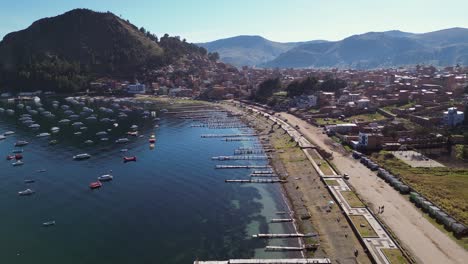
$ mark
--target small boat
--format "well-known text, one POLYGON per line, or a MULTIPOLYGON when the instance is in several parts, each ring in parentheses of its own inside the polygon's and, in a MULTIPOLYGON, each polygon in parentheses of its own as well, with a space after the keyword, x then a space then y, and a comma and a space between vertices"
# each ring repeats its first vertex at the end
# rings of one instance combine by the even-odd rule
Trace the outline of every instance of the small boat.
POLYGON ((10 160, 15 159, 15 155, 7 155, 6 158, 6 160, 10 160))
POLYGON ((34 191, 30 189, 27 189, 23 191, 19 191, 18 194, 18 195, 22 196, 26 196, 31 195, 35 193, 34 191))
POLYGON ((110 139, 108 138, 102 138, 99 140, 104 141, 108 141, 110 139))
POLYGON ((134 130, 138 129, 138 126, 137 125, 133 125, 130 127, 133 131, 134 130))
POLYGON ((152 144, 156 142, 156 139, 152 138, 150 138, 149 141, 149 143, 153 143, 152 144))
POLYGON ((113 180, 113 176, 109 174, 104 174, 106 175, 102 175, 97 178, 98 180, 102 182, 106 181, 110 181, 113 180))
POLYGON ((129 141, 129 139, 127 138, 122 138, 118 139, 114 142, 116 143, 120 143, 121 144, 130 142, 129 141))
POLYGON ((102 183, 99 181, 95 182, 93 182, 89 184, 89 187, 92 189, 96 189, 102 187, 102 183))
POLYGON ((14 166, 18 166, 25 165, 23 164, 25 163, 20 160, 17 161, 11 164, 14 166))
POLYGON ((50 140, 49 143, 49 145, 54 145, 58 143, 58 140, 57 140, 53 139, 55 140, 50 140))
POLYGON ((23 157, 21 154, 15 154, 14 157, 16 160, 20 160, 24 158, 23 157))
POLYGON ((60 128, 58 127, 52 127, 51 130, 52 133, 58 133, 60 130, 60 128))
POLYGON ((15 146, 24 146, 28 144, 29 144, 29 142, 22 140, 18 141, 15 143, 15 146))
POLYGON ((6 136, 2 135, 0 135, 0 140, 2 140, 6 139, 6 136))
POLYGON ((24 179, 24 183, 28 184, 29 183, 33 183, 36 181, 32 179, 26 179, 25 181, 24 179))
POLYGON ((83 160, 88 159, 92 156, 86 153, 82 153, 84 154, 80 154, 73 156, 74 161, 75 160, 83 160))
POLYGON ((159 128, 159 125, 156 125, 153 127, 158 128, 159 128))
POLYGON ((84 143, 88 145, 91 145, 95 142, 91 140, 90 140, 86 140, 84 143))
POLYGON ((125 163, 128 162, 132 162, 130 161, 136 162, 137 160, 136 156, 131 156, 133 157, 123 157, 123 159, 125 163))
POLYGON ((43 226, 46 227, 55 225, 57 223, 54 221, 50 221, 42 223, 43 226))
POLYGON ((36 137, 48 137, 51 135, 49 133, 45 132, 43 133, 39 133, 41 134, 36 135, 36 137))
POLYGON ((82 135, 82 132, 78 131, 79 132, 75 132, 74 135, 82 135))
POLYGON ((46 169, 40 169, 35 171, 38 173, 41 173, 46 172, 46 169))
POLYGON ((3 133, 4 136, 8 136, 16 133, 13 131, 7 131, 3 133))
POLYGON ((131 132, 127 132, 127 135, 132 136, 138 136, 138 131, 135 131, 131 132))
POLYGON ((127 152, 129 150, 127 149, 121 149, 120 152, 127 152))
POLYGON ((12 150, 12 153, 22 153, 25 151, 22 149, 16 149, 12 150))

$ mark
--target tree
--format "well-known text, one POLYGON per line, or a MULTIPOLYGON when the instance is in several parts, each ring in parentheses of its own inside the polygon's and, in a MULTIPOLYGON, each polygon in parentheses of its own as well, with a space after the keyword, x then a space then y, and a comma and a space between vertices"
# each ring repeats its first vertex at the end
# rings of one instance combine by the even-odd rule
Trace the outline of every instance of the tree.
POLYGON ((275 79, 270 79, 266 80, 260 84, 255 94, 255 100, 263 103, 267 102, 268 98, 272 96, 275 91, 277 91, 281 89, 281 83, 278 77, 275 79))
POLYGON ((208 56, 209 59, 213 61, 215 61, 219 60, 220 57, 218 53, 216 52, 212 52, 214 53, 209 53, 208 56))
POLYGON ((306 94, 311 94, 317 91, 318 89, 318 80, 314 77, 309 77, 301 81, 295 81, 290 84, 286 89, 288 93, 288 97, 301 96, 299 95, 306 94))
POLYGON ((144 27, 141 27, 139 30, 141 33, 146 34, 146 31, 144 27))

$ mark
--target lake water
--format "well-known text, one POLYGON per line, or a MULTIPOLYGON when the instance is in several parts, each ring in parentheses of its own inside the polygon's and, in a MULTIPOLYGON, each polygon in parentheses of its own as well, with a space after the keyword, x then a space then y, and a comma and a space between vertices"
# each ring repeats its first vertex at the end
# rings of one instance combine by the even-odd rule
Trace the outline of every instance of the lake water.
MULTIPOLYGON (((262 232, 294 232, 290 224, 269 224, 269 219, 278 217, 275 212, 287 210, 278 185, 274 184, 225 184, 224 179, 248 179, 250 170, 217 170, 213 167, 218 164, 263 164, 267 161, 212 161, 211 156, 232 155, 236 148, 250 145, 255 142, 226 142, 218 138, 201 138, 200 134, 230 134, 241 133, 239 129, 212 129, 191 127, 192 121, 176 118, 169 114, 162 114, 158 129, 153 118, 142 119, 140 113, 129 113, 128 119, 115 121, 120 125, 114 128, 113 123, 96 122, 88 125, 81 116, 77 121, 85 123, 88 128, 82 135, 75 135, 71 125, 61 127, 61 132, 48 138, 36 138, 37 133, 49 131, 63 115, 63 110, 51 108, 46 102, 43 107, 55 114, 55 118, 32 118, 42 127, 35 132, 16 121, 19 114, 26 113, 26 109, 16 109, 14 116, 0 114, 0 134, 12 129, 16 133, 0 141, 0 152, 4 157, 0 164, 0 263, 65 263, 69 264, 98 263, 192 263, 194 259, 263 258, 294 256, 298 253, 264 252, 265 245, 284 245, 298 243, 294 240, 264 240, 252 239, 250 235, 262 232), (17 140, 28 140, 30 144, 23 147, 24 165, 16 167, 4 158, 11 153, 17 140), (138 124, 141 137, 129 137, 130 143, 121 145, 113 143, 117 138, 124 137, 132 124, 138 124), (88 184, 111 170, 114 177, 113 181, 104 183, 102 188, 90 191, 88 184), (74 161, 71 156, 85 152, 93 155, 89 160, 74 161), (109 141, 101 141, 94 133, 111 129, 108 133, 109 141), (122 163, 123 155, 137 156, 138 162, 122 163), (37 192, 30 196, 18 196, 17 192, 29 188, 37 192), (149 147, 148 138, 153 132, 157 139, 154 149, 149 147), (43 227, 42 222, 56 220, 56 226, 43 227), (91 138, 95 143, 89 146, 82 142, 91 138), (59 144, 49 145, 50 139, 57 139, 59 144), (25 184, 24 179, 34 179, 35 183, 25 184), (119 151, 123 148, 129 148, 127 154, 119 151), (47 169, 39 174, 38 169, 47 169)), ((71 107, 76 113, 83 105, 71 107)), ((98 106, 92 105, 96 112, 98 106)))

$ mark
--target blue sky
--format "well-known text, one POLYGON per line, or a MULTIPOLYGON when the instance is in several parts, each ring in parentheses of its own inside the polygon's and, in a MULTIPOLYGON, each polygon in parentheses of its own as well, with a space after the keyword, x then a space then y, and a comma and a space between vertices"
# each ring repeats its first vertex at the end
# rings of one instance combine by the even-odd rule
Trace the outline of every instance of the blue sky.
POLYGON ((453 27, 468 27, 468 0, 395 0, 391 1, 375 0, 208 0, 0 0, 0 40, 7 33, 23 29, 38 19, 57 15, 74 8, 87 8, 99 11, 110 11, 127 19, 139 27, 142 26, 158 35, 166 33, 183 37, 192 42, 203 42, 238 35, 261 35, 269 39, 282 42, 291 41, 301 41, 317 39, 338 40, 351 35, 372 31, 399 30, 418 33, 453 27))

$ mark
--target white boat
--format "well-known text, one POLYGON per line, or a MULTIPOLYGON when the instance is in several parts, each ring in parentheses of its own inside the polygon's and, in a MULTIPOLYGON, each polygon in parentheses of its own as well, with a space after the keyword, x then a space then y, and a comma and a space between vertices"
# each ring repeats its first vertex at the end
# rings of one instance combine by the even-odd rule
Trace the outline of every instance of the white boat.
POLYGON ((88 145, 90 145, 94 143, 94 141, 90 140, 86 140, 84 143, 88 145))
POLYGON ((6 139, 6 136, 2 135, 0 135, 0 140, 2 140, 6 139))
POLYGON ((13 131, 7 131, 2 134, 5 136, 11 135, 16 133, 13 131))
POLYGON ((82 132, 78 131, 79 132, 75 132, 74 135, 82 135, 82 132))
POLYGON ((15 143, 15 146, 24 146, 28 144, 29 144, 29 142, 22 140, 18 141, 15 143))
POLYGON ((122 138, 118 139, 114 142, 122 144, 125 143, 129 142, 129 139, 127 138, 122 138))
POLYGON ((20 160, 17 161, 11 164, 14 166, 18 166, 25 165, 23 164, 25 163, 20 160))
POLYGON ((41 133, 37 135, 35 136, 37 137, 49 137, 50 135, 50 133, 44 132, 45 133, 41 133))
POLYGON ((51 130, 52 133, 56 133, 60 131, 60 128, 58 127, 52 127, 51 130))
POLYGON ((121 149, 120 152, 127 152, 129 150, 127 149, 121 149))
POLYGON ((109 181, 113 180, 113 176, 109 174, 104 174, 106 175, 102 175, 98 177, 98 180, 101 181, 109 181))
POLYGON ((23 196, 31 195, 35 193, 34 191, 30 189, 27 189, 23 191, 19 191, 18 194, 18 195, 23 196))
POLYGON ((73 159, 76 160, 81 160, 88 159, 92 156, 86 153, 81 153, 83 154, 80 154, 73 156, 73 159))
POLYGON ((108 133, 104 131, 99 131, 101 132, 97 132, 96 135, 97 136, 106 136, 108 133))
POLYGON ((67 124, 71 122, 69 119, 63 119, 58 122, 60 124, 67 124))
POLYGON ((40 127, 40 125, 38 124, 32 124, 28 127, 34 129, 39 129, 40 127))
POLYGON ((54 221, 47 221, 49 222, 44 222, 42 225, 45 227, 52 226, 56 224, 56 222, 54 221))

